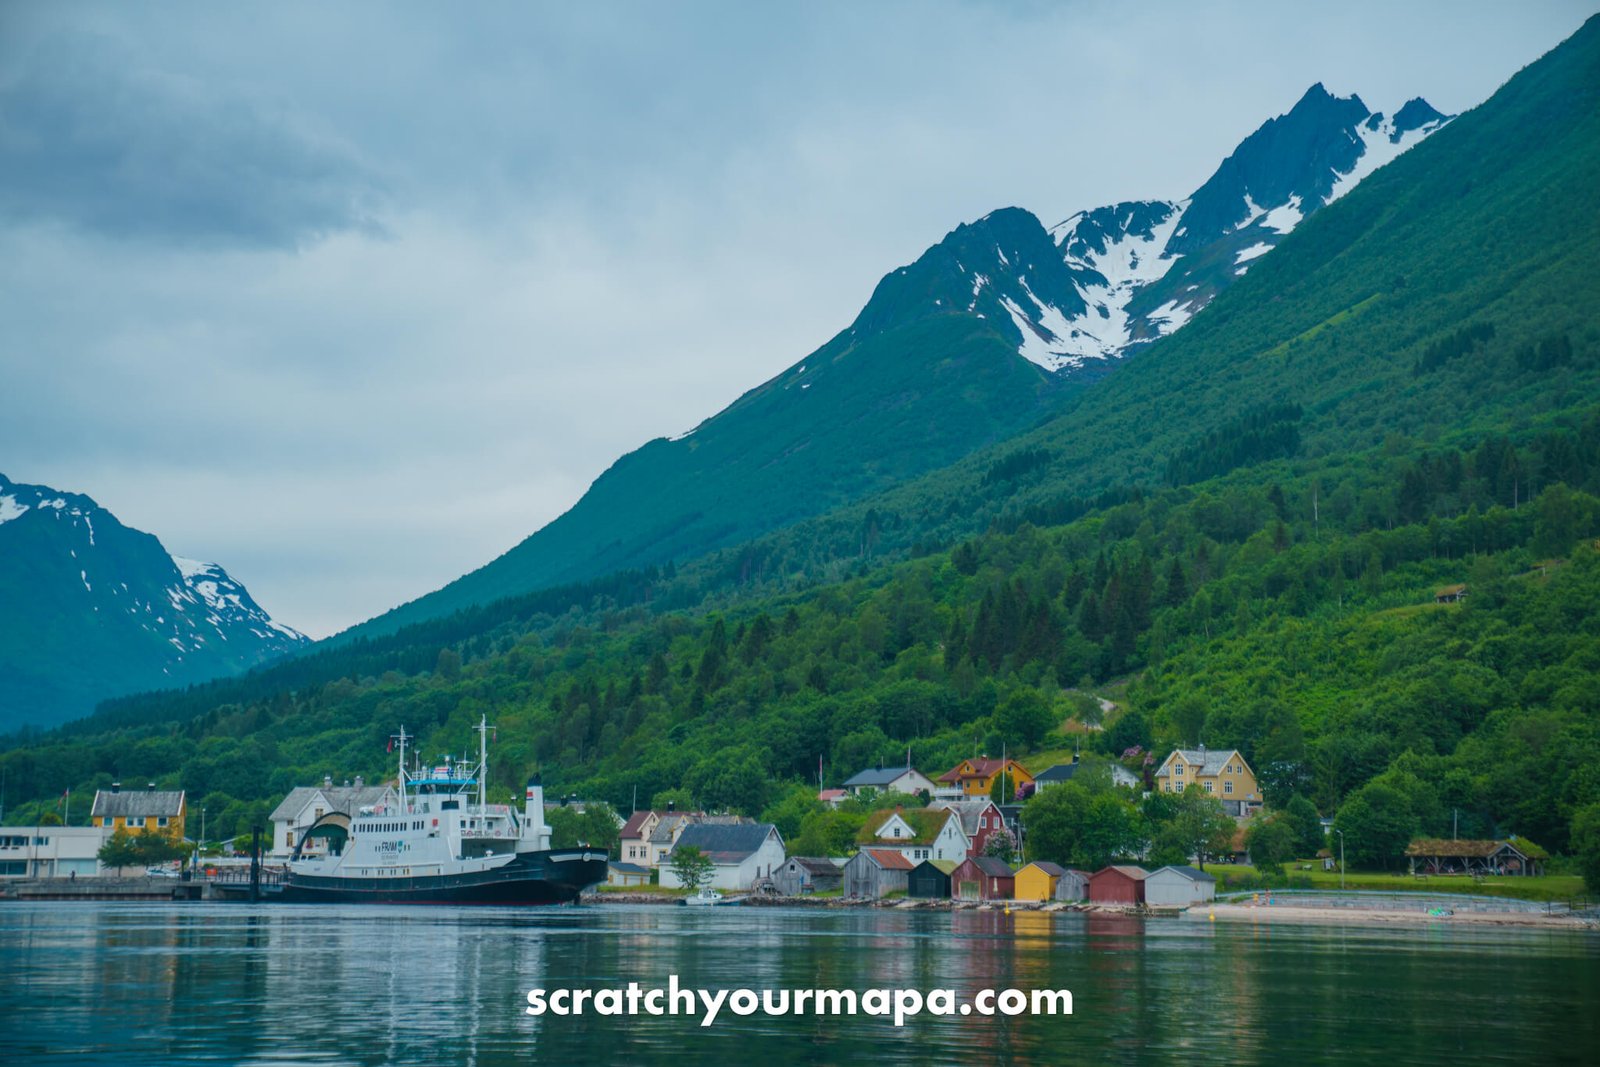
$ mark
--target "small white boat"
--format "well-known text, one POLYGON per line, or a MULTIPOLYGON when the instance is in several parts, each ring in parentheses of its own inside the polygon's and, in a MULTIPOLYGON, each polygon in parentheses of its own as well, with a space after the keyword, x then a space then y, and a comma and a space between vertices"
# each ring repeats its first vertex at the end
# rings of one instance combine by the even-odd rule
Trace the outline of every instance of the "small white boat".
POLYGON ((718 891, 709 887, 701 887, 695 895, 686 898, 681 902, 688 906, 714 906, 724 902, 724 896, 718 891))

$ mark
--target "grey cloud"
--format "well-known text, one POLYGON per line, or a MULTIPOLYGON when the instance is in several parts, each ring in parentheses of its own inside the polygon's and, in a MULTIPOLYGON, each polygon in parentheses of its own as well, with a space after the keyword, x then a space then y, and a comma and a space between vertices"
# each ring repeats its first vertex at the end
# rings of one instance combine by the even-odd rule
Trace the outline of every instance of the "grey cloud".
POLYGON ((62 31, 40 40, 7 75, 0 90, 0 214, 15 222, 54 220, 114 238, 154 239, 187 245, 294 248, 341 230, 380 231, 375 215, 383 194, 378 180, 348 149, 303 127, 295 118, 237 92, 143 65, 137 52, 108 36, 62 31))

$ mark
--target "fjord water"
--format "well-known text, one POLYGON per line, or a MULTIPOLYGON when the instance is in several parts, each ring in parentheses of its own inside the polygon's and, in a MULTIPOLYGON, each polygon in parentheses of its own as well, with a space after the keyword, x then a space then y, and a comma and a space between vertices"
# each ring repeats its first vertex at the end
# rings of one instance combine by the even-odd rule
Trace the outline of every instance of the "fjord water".
POLYGON ((229 1064, 820 1063, 1285 1063, 1596 1062, 1600 1054, 1600 934, 1568 931, 1415 926, 1370 928, 990 912, 637 907, 497 909, 13 903, 0 906, 0 1014, 8 1063, 229 1064), (665 986, 673 973, 684 986, 774 988, 954 987, 965 997, 982 987, 1065 988, 1075 995, 1072 1017, 918 1018, 900 1030, 883 1018, 739 1017, 725 1010, 708 1030, 691 1018, 527 1017, 524 999, 529 988, 665 986))

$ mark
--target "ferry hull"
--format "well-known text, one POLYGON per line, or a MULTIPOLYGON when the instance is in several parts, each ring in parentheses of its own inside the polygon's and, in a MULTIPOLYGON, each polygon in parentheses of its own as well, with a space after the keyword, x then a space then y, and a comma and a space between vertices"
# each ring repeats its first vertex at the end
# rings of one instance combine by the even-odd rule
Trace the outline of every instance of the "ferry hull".
POLYGON ((607 875, 607 853, 578 849, 519 854, 510 862, 493 870, 409 877, 350 877, 291 873, 275 899, 295 903, 548 905, 573 902, 583 890, 603 882, 607 875))

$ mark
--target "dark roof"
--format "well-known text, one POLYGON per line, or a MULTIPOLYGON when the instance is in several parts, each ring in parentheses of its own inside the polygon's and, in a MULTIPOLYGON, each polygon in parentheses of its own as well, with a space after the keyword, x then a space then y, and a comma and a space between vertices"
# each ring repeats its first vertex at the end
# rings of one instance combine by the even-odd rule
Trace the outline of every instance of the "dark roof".
POLYGON ((695 824, 684 829, 674 848, 694 847, 709 855, 716 863, 738 863, 762 847, 768 836, 775 832, 774 825, 766 823, 745 823, 741 824, 695 824))
POLYGON ((611 861, 609 864, 610 869, 622 873, 629 874, 648 875, 649 869, 641 865, 626 862, 616 861, 611 861))
POLYGON ((900 767, 879 767, 862 770, 843 783, 846 788, 887 786, 901 777, 911 772, 912 768, 900 767))
POLYGON ((1042 783, 1051 783, 1071 780, 1081 765, 1076 762, 1071 763, 1059 764, 1051 767, 1036 776, 1035 781, 1042 783))
POLYGON ((182 812, 184 791, 144 791, 112 792, 101 790, 96 793, 91 812, 91 817, 176 817, 182 812))
POLYGON ((1054 863, 1047 861, 1034 861, 1028 865, 1038 868, 1049 876, 1059 878, 1067 873, 1066 869, 1054 863))
POLYGON ((786 863, 796 864, 810 873, 827 877, 836 877, 840 875, 840 868, 829 859, 824 857, 789 857, 786 863))
POLYGON ((993 800, 986 798, 958 801, 935 801, 930 805, 930 809, 943 809, 956 812, 961 821, 963 832, 970 838, 976 836, 980 829, 979 821, 988 807, 995 806, 993 800))
POLYGON ((1164 871, 1172 871, 1181 875, 1191 881, 1198 881, 1215 882, 1216 880, 1213 876, 1192 866, 1186 865, 1168 865, 1151 874, 1158 874, 1164 871))
POLYGON ((989 876, 1009 878, 1014 877, 1014 872, 1010 866, 996 857, 979 856, 977 857, 969 857, 965 862, 973 864, 984 874, 989 876))

